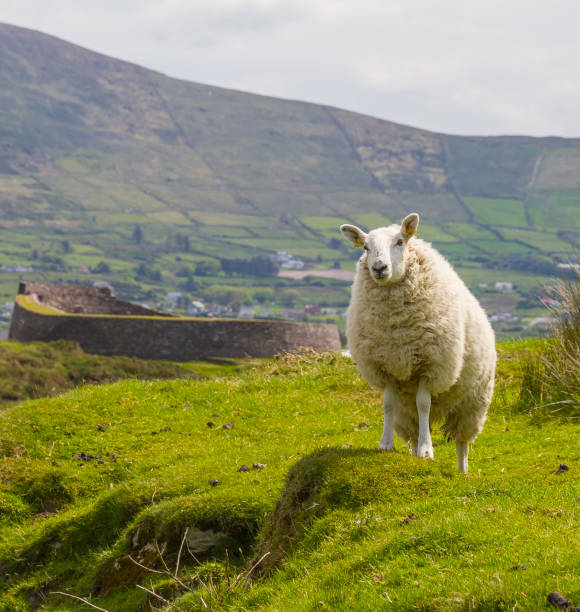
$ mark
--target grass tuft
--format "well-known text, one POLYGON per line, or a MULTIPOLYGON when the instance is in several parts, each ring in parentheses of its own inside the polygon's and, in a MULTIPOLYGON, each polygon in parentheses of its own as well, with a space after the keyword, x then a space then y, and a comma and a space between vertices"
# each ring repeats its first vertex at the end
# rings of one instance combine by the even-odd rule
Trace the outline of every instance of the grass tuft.
POLYGON ((554 338, 544 343, 542 351, 526 359, 524 365, 520 398, 523 405, 533 402, 534 409, 537 415, 559 416, 580 420, 580 274, 575 281, 558 281, 554 288, 554 295, 559 305, 551 308, 554 320, 553 326, 554 338))

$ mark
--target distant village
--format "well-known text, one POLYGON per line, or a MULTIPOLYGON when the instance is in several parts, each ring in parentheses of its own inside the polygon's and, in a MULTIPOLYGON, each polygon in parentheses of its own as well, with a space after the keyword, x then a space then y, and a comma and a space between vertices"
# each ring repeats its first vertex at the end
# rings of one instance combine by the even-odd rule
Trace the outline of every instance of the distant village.
MULTIPOLYGON (((156 308, 171 312, 184 313, 189 316, 215 318, 262 319, 273 319, 295 321, 303 321, 311 317, 346 318, 346 308, 328 307, 312 303, 300 308, 284 308, 274 304, 234 304, 226 305, 206 302, 196 298, 192 299, 185 292, 169 291, 161 301, 153 306, 145 303, 140 305, 151 309, 156 308)), ((269 257, 282 270, 305 270, 305 262, 286 251, 279 251, 269 257)), ((549 297, 544 297, 539 300, 547 309, 546 316, 536 317, 525 322, 527 328, 549 329, 552 319, 548 311, 559 306, 557 301, 549 297)), ((490 322, 498 324, 511 325, 520 323, 521 319, 508 308, 499 308, 489 314, 490 322)), ((14 307, 14 302, 5 302, 0 308, 0 337, 5 337, 14 307)), ((492 291, 507 294, 515 292, 512 282, 499 280, 492 285, 481 283, 477 286, 482 292, 492 291)), ((8 264, 0 264, 0 273, 27 273, 35 271, 32 266, 8 264)), ((558 268, 580 270, 580 264, 574 256, 568 263, 559 263, 558 268)), ((114 287, 106 281, 93 282, 93 286, 108 287, 114 294, 114 287)), ((88 274, 96 272, 84 267, 78 271, 88 274)))

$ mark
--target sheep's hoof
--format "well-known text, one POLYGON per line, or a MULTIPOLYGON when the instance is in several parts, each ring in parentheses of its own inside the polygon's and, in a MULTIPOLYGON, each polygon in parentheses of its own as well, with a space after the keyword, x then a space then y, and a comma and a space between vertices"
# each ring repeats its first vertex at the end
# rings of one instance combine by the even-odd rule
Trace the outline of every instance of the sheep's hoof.
POLYGON ((386 451, 393 451, 395 450, 394 443, 385 443, 381 442, 379 445, 379 450, 386 451))
POLYGON ((419 457, 433 460, 434 458, 434 454, 432 445, 423 444, 418 446, 417 455, 419 457))

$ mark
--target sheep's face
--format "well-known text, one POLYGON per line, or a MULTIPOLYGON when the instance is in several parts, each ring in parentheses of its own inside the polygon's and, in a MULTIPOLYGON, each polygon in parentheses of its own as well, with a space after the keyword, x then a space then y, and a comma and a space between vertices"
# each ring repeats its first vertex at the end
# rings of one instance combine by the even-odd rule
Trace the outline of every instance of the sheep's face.
POLYGON ((366 263, 371 277, 378 285, 386 285, 398 283, 406 273, 407 244, 411 237, 416 234, 419 221, 419 217, 416 213, 412 213, 405 218, 400 226, 396 225, 375 229, 367 234, 357 227, 352 225, 342 225, 340 229, 345 237, 351 241, 354 245, 365 249, 365 253, 360 261, 366 263))

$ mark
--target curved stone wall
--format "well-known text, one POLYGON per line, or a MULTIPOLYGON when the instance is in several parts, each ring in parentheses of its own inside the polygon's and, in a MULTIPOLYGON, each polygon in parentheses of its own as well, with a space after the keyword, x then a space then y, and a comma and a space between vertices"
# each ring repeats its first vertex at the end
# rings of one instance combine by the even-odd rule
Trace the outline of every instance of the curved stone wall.
POLYGON ((171 317, 156 315, 132 315, 72 313, 59 310, 46 303, 46 299, 39 302, 36 295, 25 290, 17 296, 10 329, 10 338, 22 341, 50 341, 61 339, 77 341, 88 352, 106 355, 125 355, 143 358, 182 361, 198 360, 210 357, 270 357, 277 353, 296 350, 300 346, 311 347, 318 351, 340 350, 341 346, 337 326, 318 323, 301 323, 274 321, 171 317))

